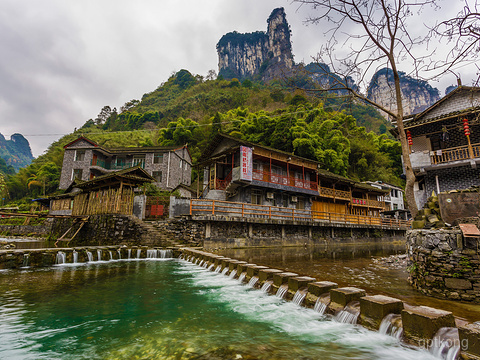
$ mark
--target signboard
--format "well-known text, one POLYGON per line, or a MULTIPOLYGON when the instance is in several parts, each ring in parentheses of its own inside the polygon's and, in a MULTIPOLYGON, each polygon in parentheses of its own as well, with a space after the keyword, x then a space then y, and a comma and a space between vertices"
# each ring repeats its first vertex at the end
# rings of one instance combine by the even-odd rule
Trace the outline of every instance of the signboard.
POLYGON ((459 192, 455 193, 440 193, 438 197, 441 215, 444 222, 451 224, 458 218, 473 217, 479 216, 480 210, 480 198, 478 192, 466 192, 462 193, 459 192))
POLYGON ((241 169, 240 176, 240 180, 251 181, 252 181, 253 166, 252 159, 252 149, 248 147, 244 146, 240 146, 240 156, 241 164, 240 162, 241 169))

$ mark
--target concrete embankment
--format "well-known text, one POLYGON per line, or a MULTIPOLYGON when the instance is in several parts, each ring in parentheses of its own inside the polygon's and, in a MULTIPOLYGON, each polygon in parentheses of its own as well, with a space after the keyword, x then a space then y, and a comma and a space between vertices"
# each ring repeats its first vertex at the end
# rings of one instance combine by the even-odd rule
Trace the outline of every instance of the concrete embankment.
POLYGON ((131 247, 123 246, 88 246, 86 247, 33 249, 17 250, 0 250, 0 269, 14 269, 44 267, 61 264, 67 264, 84 263, 98 261, 125 260, 134 259, 157 258, 178 256, 178 252, 174 249, 164 248, 150 248, 146 246, 135 246, 131 247))

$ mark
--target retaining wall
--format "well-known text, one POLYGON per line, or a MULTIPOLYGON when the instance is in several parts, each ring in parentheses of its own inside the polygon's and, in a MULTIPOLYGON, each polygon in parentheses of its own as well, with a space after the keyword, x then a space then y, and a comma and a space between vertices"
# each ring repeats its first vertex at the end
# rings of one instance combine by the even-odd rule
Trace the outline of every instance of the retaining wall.
MULTIPOLYGON (((91 215, 88 220, 75 237, 71 244, 75 246, 95 246, 118 245, 138 246, 147 243, 153 246, 161 246, 161 243, 157 244, 149 236, 148 230, 142 226, 142 222, 133 216, 119 215, 91 215)), ((50 238, 56 239, 61 237, 72 225, 74 221, 73 219, 61 219, 53 219, 50 238)), ((65 238, 70 238, 79 226, 77 224, 72 231, 65 238)))
POLYGON ((405 241, 405 230, 395 229, 384 229, 380 227, 351 224, 317 224, 309 222, 286 220, 275 220, 256 218, 246 218, 215 216, 205 216, 192 218, 185 215, 182 219, 185 235, 191 240, 191 232, 187 230, 195 223, 196 241, 203 241, 203 248, 208 249, 243 247, 268 247, 313 245, 326 242, 345 243, 356 243, 405 241))
POLYGON ((413 287, 428 295, 446 299, 467 301, 480 304, 480 256, 476 239, 470 238, 464 238, 460 230, 441 230, 412 230, 407 232, 408 269, 410 273, 409 281, 413 287))

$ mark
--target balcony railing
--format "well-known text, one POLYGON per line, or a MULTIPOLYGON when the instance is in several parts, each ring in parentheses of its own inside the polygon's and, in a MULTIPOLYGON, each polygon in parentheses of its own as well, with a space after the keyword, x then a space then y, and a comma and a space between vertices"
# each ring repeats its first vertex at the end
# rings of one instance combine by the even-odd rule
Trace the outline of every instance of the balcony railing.
POLYGON ((467 160, 467 159, 480 157, 480 144, 473 144, 472 147, 472 153, 471 155, 468 146, 463 146, 454 148, 446 149, 439 150, 431 152, 430 158, 432 164, 438 164, 445 163, 462 160, 467 160))
POLYGON ((286 176, 274 173, 256 170, 254 170, 252 175, 253 179, 270 183, 277 184, 310 190, 314 190, 314 191, 318 190, 318 184, 314 181, 309 181, 301 179, 286 176))
POLYGON ((134 166, 139 165, 143 168, 145 168, 145 161, 137 161, 133 162, 132 160, 121 163, 114 163, 106 162, 105 160, 97 159, 92 159, 91 164, 91 166, 97 166, 107 170, 121 170, 129 168, 134 166))
POLYGON ((332 224, 360 224, 393 228, 408 229, 412 222, 398 219, 338 213, 321 212, 310 210, 279 207, 273 206, 259 205, 204 199, 190 199, 190 215, 197 216, 224 216, 282 220, 286 220, 314 222, 322 222, 332 224))
POLYGON ((230 171, 226 177, 224 178, 226 179, 216 179, 216 189, 219 190, 225 190, 228 186, 232 180, 232 171, 230 171))
POLYGON ((382 208, 383 210, 384 206, 384 203, 381 201, 369 199, 353 198, 352 199, 352 205, 359 206, 369 207, 382 208))
POLYGON ((346 200, 350 200, 351 198, 351 193, 348 191, 344 191, 330 188, 320 187, 319 188, 319 193, 321 196, 339 199, 346 200))

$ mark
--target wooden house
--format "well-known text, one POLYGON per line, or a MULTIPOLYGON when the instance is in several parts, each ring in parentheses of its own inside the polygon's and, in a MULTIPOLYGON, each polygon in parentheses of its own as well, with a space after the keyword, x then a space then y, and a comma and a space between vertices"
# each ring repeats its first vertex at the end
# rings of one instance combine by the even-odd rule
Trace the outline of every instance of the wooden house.
POLYGON ((480 185, 480 170, 478 166, 480 162, 480 87, 475 87, 460 86, 422 112, 404 119, 404 126, 407 138, 410 144, 410 159, 416 178, 414 189, 417 206, 421 209, 432 192, 438 194, 445 191, 464 189, 480 185))
MULTIPOLYGON (((120 214, 129 215, 133 214, 134 198, 134 189, 145 183, 154 181, 155 179, 139 166, 117 171, 105 175, 99 176, 89 181, 81 182, 76 184, 75 188, 81 190, 75 193, 70 193, 73 198, 73 203, 71 209, 71 215, 78 216, 102 214, 120 214)), ((62 201, 61 197, 53 201, 62 201)))
POLYGON ((198 192, 199 198, 243 204, 266 206, 278 213, 290 214, 290 209, 295 209, 306 216, 321 218, 334 214, 379 217, 385 206, 382 198, 386 191, 363 183, 356 182, 322 169, 320 163, 262 145, 252 143, 219 133, 212 141, 202 154, 197 165, 204 173, 204 180, 202 188, 198 183, 198 192))

